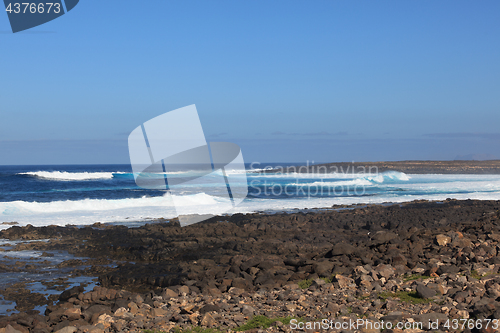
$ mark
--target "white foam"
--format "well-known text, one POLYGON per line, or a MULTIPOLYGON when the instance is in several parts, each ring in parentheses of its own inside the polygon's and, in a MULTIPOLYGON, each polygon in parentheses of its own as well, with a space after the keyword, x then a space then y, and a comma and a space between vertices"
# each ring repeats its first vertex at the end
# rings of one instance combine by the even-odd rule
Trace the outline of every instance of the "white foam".
POLYGON ((272 178, 311 179, 349 179, 362 178, 385 181, 391 180, 396 181, 405 181, 410 179, 410 176, 404 173, 395 171, 387 171, 382 173, 349 172, 343 173, 300 173, 294 172, 286 173, 282 172, 270 173, 248 173, 248 177, 268 177, 272 178))
MULTIPOLYGON (((135 222, 163 218, 167 219, 176 217, 177 213, 170 193, 166 193, 164 196, 109 200, 101 199, 88 199, 71 201, 35 202, 18 201, 8 202, 0 202, 0 222, 17 222, 21 225, 31 224, 36 226, 77 224, 79 225, 92 224, 96 222, 117 222, 128 221, 135 222)), ((215 196, 200 193, 194 195, 176 196, 176 206, 182 206, 183 214, 223 214, 225 210, 225 201, 215 196)), ((7 229, 9 225, 0 225, 0 229, 7 229)))
POLYGON ((303 186, 314 187, 318 186, 327 187, 352 186, 369 186, 373 185, 373 183, 367 179, 355 179, 351 180, 329 181, 317 181, 310 183, 299 183, 301 182, 290 183, 290 185, 297 186, 303 186))
POLYGON ((328 174, 326 176, 325 174, 319 175, 322 181, 315 181, 311 183, 299 183, 301 182, 290 183, 290 185, 301 186, 320 186, 327 187, 350 186, 368 186, 381 184, 386 183, 393 183, 408 182, 411 177, 404 173, 391 171, 378 174, 359 175, 356 178, 348 180, 340 180, 342 179, 346 179, 345 175, 341 177, 335 173, 333 177, 328 174))
POLYGON ((392 195, 374 196, 354 196, 319 198, 313 196, 299 200, 293 198, 276 200, 258 199, 245 200, 240 206, 236 207, 232 213, 240 212, 245 213, 263 211, 287 211, 295 209, 316 208, 326 208, 335 205, 368 204, 377 204, 390 202, 397 203, 406 202, 423 199, 430 200, 444 200, 448 198, 464 200, 468 199, 487 200, 500 200, 500 191, 489 193, 459 193, 451 194, 447 193, 427 195, 404 195, 396 196, 392 195))
POLYGON ((88 180, 109 179, 113 178, 113 174, 123 174, 123 172, 72 172, 50 171, 38 171, 34 172, 30 172, 18 173, 18 175, 27 175, 43 179, 63 181, 81 181, 88 180))
MULTIPOLYGON (((368 184, 376 186, 381 190, 362 195, 363 187, 358 187, 357 192, 344 192, 343 196, 327 197, 319 197, 312 187, 304 187, 306 195, 302 198, 288 197, 277 199, 271 196, 272 200, 264 198, 247 198, 230 213, 248 213, 260 211, 287 211, 295 209, 330 207, 334 205, 365 204, 391 202, 405 202, 419 199, 436 200, 444 200, 448 198, 463 199, 500 200, 500 175, 407 175, 399 173, 386 173, 379 175, 371 175, 367 177, 335 179, 330 183, 339 185, 340 181, 359 185, 368 184), (394 192, 392 188, 404 190, 394 192)), ((169 219, 178 216, 169 193, 163 196, 108 200, 90 199, 70 201, 36 202, 17 201, 11 202, 0 202, 0 222, 17 222, 21 225, 31 224, 36 226, 78 224, 92 224, 96 222, 141 222, 159 218, 169 219)), ((204 194, 181 195, 176 198, 176 204, 183 206, 183 211, 194 214, 214 214, 219 215, 224 213, 224 203, 217 197, 204 194)), ((0 228, 8 228, 8 225, 0 225, 0 228)), ((269 175, 261 178, 273 177, 269 175)))

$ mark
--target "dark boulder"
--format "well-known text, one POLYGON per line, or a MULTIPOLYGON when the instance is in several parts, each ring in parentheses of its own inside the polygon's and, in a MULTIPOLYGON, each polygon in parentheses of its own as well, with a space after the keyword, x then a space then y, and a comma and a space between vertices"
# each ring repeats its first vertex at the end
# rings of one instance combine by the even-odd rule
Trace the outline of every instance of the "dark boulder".
POLYGON ((419 283, 420 284, 417 284, 416 292, 419 297, 422 298, 430 298, 435 296, 437 292, 423 284, 419 283))

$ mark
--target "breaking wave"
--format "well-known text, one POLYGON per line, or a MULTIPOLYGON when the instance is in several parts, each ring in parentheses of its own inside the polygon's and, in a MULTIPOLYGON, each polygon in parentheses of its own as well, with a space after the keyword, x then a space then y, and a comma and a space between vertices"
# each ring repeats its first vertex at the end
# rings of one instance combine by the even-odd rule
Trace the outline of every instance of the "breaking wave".
POLYGON ((72 172, 50 171, 37 171, 35 172, 30 172, 18 173, 18 175, 25 175, 47 180, 68 181, 83 181, 90 180, 111 179, 118 174, 127 174, 123 172, 72 172))
POLYGON ((312 182, 313 183, 293 183, 290 185, 301 186, 328 186, 332 187, 339 186, 367 186, 380 184, 387 183, 398 183, 410 181, 410 177, 404 173, 394 171, 390 171, 374 175, 369 175, 349 180, 341 180, 333 181, 325 177, 325 180, 312 182))

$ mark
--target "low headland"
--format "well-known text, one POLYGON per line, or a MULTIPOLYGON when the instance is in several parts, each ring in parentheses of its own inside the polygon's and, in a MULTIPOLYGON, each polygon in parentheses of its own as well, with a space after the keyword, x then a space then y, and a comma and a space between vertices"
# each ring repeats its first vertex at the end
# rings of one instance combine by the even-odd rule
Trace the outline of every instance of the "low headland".
POLYGON ((469 160, 431 161, 411 160, 407 161, 362 162, 342 162, 322 164, 316 164, 301 166, 292 166, 275 169, 267 170, 270 173, 283 171, 284 172, 313 173, 342 173, 346 174, 353 173, 378 173, 390 171, 396 171, 411 174, 500 174, 500 160, 487 160, 483 161, 469 160))

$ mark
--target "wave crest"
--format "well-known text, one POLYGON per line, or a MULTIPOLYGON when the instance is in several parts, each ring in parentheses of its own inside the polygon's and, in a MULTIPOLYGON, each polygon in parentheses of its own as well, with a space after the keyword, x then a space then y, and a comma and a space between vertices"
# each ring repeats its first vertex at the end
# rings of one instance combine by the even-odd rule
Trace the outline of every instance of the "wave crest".
POLYGON ((370 175, 348 180, 328 181, 317 181, 310 183, 292 183, 289 185, 302 186, 323 186, 327 187, 346 186, 367 186, 380 184, 387 183, 396 183, 409 181, 410 177, 406 174, 401 172, 389 171, 378 174, 370 175))
POLYGON ((16 175, 25 175, 34 177, 42 179, 62 181, 82 181, 89 180, 112 179, 115 174, 126 174, 123 172, 72 172, 50 171, 37 171, 35 172, 29 172, 19 173, 16 175))

